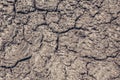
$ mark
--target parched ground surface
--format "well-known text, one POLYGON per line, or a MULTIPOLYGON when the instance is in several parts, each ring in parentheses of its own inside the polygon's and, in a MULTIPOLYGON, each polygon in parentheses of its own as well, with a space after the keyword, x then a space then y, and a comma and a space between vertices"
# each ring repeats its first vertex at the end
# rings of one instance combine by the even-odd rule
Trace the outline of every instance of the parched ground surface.
POLYGON ((0 0, 0 80, 120 80, 120 0, 0 0))

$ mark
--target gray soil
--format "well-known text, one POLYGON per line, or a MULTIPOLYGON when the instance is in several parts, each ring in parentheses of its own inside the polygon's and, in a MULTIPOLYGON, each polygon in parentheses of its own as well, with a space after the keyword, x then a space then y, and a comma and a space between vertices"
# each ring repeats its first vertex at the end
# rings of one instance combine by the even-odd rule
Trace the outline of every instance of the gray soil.
POLYGON ((0 0, 0 80, 120 80, 120 0, 0 0))

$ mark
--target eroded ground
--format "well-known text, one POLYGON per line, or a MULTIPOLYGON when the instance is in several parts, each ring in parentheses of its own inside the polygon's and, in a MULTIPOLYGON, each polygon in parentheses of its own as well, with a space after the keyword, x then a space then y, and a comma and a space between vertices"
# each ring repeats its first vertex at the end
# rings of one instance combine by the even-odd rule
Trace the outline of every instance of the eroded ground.
POLYGON ((0 80, 120 80, 120 0, 0 0, 0 80))

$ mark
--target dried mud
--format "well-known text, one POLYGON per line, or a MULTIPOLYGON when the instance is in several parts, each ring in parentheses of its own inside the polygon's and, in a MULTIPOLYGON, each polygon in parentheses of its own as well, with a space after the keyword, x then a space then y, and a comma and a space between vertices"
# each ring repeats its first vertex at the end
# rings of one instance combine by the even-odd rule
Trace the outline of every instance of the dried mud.
POLYGON ((0 80, 120 80, 120 0, 0 0, 0 80))

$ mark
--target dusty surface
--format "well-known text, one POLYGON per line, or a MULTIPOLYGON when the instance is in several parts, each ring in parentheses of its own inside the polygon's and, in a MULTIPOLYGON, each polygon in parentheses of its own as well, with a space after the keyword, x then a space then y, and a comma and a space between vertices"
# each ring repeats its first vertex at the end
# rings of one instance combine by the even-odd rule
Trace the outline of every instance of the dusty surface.
POLYGON ((120 0, 0 0, 0 80, 120 80, 120 0))

